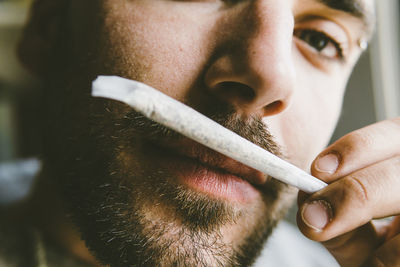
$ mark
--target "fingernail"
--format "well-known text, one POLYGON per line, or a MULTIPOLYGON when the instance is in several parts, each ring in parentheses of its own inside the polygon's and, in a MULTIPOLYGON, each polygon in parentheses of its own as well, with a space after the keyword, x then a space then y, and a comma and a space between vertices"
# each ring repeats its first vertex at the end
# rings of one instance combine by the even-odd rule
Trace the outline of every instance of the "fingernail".
POLYGON ((317 231, 322 231, 331 220, 332 215, 332 211, 329 203, 323 200, 318 200, 305 204, 305 205, 302 211, 301 216, 304 223, 311 228, 317 231))
POLYGON ((333 174, 337 169, 339 165, 339 159, 338 155, 333 153, 330 153, 318 159, 317 160, 315 163, 315 168, 317 171, 326 173, 333 174))

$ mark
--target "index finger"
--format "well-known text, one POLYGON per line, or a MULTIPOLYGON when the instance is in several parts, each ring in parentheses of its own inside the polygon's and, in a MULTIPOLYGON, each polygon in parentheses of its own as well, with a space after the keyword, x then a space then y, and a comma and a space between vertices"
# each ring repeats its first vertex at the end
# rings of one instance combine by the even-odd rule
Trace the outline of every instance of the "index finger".
POLYGON ((311 173, 315 176, 329 183, 356 171, 364 168, 373 164, 393 157, 400 154, 400 118, 388 120, 371 125, 355 131, 344 136, 324 150, 315 160, 311 167, 311 173))

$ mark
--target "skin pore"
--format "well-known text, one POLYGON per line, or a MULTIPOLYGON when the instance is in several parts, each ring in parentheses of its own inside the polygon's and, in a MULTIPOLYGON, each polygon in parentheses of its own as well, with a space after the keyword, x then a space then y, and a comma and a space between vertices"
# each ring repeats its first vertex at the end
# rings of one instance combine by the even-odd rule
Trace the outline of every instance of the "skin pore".
MULTIPOLYGON (((357 42, 368 35, 364 21, 354 13, 328 5, 329 1, 301 0, 280 1, 272 0, 238 1, 118 0, 70 0, 52 32, 52 58, 44 76, 47 96, 48 124, 43 179, 56 184, 63 197, 62 201, 71 215, 73 228, 77 228, 90 252, 102 265, 121 266, 246 266, 252 263, 274 227, 284 214, 295 195, 295 190, 272 179, 263 185, 246 184, 247 188, 255 192, 254 197, 237 201, 193 188, 179 181, 182 163, 191 166, 189 172, 217 187, 230 186, 225 170, 175 157, 177 148, 184 145, 202 157, 219 158, 215 154, 144 118, 120 103, 90 98, 90 82, 98 75, 116 75, 144 82, 187 104, 255 143, 306 170, 319 152, 325 147, 336 124, 347 79, 361 52, 357 42)), ((70 250, 72 245, 53 233, 47 233, 70 250)), ((88 254, 73 252, 88 261, 94 261, 88 254)), ((366 9, 370 1, 359 1, 366 9)))

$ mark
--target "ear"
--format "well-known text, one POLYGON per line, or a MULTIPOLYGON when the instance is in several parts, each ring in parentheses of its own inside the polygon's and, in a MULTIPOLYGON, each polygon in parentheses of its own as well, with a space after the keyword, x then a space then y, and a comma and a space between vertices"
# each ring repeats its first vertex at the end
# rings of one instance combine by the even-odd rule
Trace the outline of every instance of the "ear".
POLYGON ((65 15, 67 11, 67 0, 34 0, 30 10, 30 14, 24 29, 22 37, 17 48, 17 53, 20 60, 30 71, 39 76, 43 75, 48 71, 50 59, 53 54, 61 26, 62 20, 65 19, 65 15))

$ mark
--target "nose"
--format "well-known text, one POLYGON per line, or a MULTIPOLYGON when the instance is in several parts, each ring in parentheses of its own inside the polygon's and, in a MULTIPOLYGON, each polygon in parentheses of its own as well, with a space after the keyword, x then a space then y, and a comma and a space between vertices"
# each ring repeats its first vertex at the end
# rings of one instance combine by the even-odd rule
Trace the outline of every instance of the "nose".
POLYGON ((293 91, 295 73, 292 58, 293 15, 291 11, 290 1, 262 0, 253 0, 234 8, 224 21, 221 27, 225 33, 220 45, 219 50, 206 72, 205 81, 208 89, 221 100, 230 104, 242 113, 251 114, 258 113, 264 117, 277 114, 288 108, 293 91))

